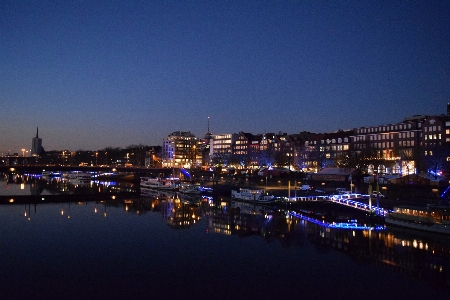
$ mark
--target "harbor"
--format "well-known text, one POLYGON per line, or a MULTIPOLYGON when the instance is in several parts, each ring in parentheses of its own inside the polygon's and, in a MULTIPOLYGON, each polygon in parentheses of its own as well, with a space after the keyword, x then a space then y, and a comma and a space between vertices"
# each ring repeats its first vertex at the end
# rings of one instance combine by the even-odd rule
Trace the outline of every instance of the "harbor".
MULTIPOLYGON (((270 189, 241 187, 242 194, 235 192, 240 188, 211 182, 195 185, 181 182, 172 189, 143 187, 133 181, 101 181, 91 178, 90 183, 30 176, 17 183, 0 180, 0 225, 3 229, 0 262, 4 267, 0 273, 4 298, 13 300, 16 295, 32 299, 32 290, 39 291, 39 295, 54 296, 54 287, 58 287, 58 295, 68 299, 129 297, 131 284, 134 298, 144 298, 150 295, 159 298, 173 298, 181 293, 189 297, 200 290, 204 295, 218 299, 259 297, 264 298, 289 297, 293 288, 301 298, 329 298, 341 291, 351 298, 362 297, 375 300, 386 293, 382 290, 367 296, 365 284, 345 285, 357 274, 383 285, 392 293, 408 298, 433 295, 446 295, 450 290, 450 235, 388 224, 384 209, 376 213, 376 205, 369 207, 366 194, 327 194, 295 191, 283 186, 270 189), (245 282, 259 273, 253 284, 273 287, 268 291, 245 289, 245 282), (270 196, 268 201, 258 202, 252 191, 263 192, 270 196), (66 280, 67 276, 85 288, 76 289, 66 280), (16 283, 28 279, 29 289, 23 289, 16 283), (115 275, 118 271, 127 280, 118 282, 115 275), (34 266, 31 272, 24 269, 30 265, 34 266), (236 285, 232 292, 225 286, 236 285), (185 193, 192 188, 199 192, 185 193), (20 261, 12 257, 23 257, 20 261), (43 241, 56 241, 47 244, 43 241)), ((390 214, 394 210, 385 209, 390 214)))
POLYGON ((24 298, 33 299, 35 293, 47 297, 62 297, 66 299, 131 297, 139 300, 151 296, 157 298, 195 297, 199 293, 208 298, 225 299, 232 297, 246 299, 255 297, 265 299, 292 297, 292 290, 299 297, 307 299, 332 298, 339 292, 349 298, 379 299, 388 293, 410 299, 434 295, 444 297, 450 290, 449 258, 450 244, 448 239, 418 236, 399 229, 347 228, 326 225, 310 217, 300 217, 298 212, 227 198, 222 201, 204 200, 198 203, 186 203, 169 195, 159 196, 120 197, 98 201, 81 200, 71 202, 24 204, 14 203, 0 204, 0 225, 2 229, 0 284, 4 299, 24 298), (355 276, 363 277, 370 282, 375 282, 384 287, 367 294, 367 284, 353 281, 355 276), (248 288, 249 279, 255 288, 248 288), (20 283, 27 282, 25 289, 20 283))

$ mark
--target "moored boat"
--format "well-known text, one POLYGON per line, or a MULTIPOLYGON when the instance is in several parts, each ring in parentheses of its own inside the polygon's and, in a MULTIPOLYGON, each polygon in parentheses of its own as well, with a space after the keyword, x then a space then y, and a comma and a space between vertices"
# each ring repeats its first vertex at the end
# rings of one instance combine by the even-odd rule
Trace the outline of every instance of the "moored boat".
POLYGON ((407 206, 396 206, 393 210, 385 219, 386 224, 431 232, 438 233, 450 234, 450 208, 447 206, 428 205, 427 207, 407 206))
POLYGON ((159 178, 141 177, 140 187, 161 190, 178 190, 179 186, 179 181, 181 181, 177 178, 159 178))
POLYGON ((90 183, 92 180, 93 175, 91 173, 83 172, 73 172, 68 174, 68 181, 73 184, 76 185, 83 185, 90 184, 90 183))
POLYGON ((275 197, 272 195, 265 195, 263 189, 256 189, 242 188, 238 191, 232 190, 231 193, 231 198, 247 201, 262 203, 270 203, 274 201, 275 201, 275 197))

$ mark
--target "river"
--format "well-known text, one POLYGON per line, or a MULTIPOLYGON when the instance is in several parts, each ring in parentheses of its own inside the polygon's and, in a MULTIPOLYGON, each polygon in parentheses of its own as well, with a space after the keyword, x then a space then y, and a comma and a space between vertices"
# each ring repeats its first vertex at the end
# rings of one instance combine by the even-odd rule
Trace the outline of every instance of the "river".
MULTIPOLYGON (((389 227, 384 230, 356 230, 327 228, 298 218, 283 210, 273 212, 266 208, 222 199, 205 198, 198 202, 190 202, 168 195, 122 197, 119 192, 111 196, 111 189, 95 185, 83 191, 97 190, 103 195, 94 201, 87 200, 81 192, 75 201, 67 201, 68 191, 61 191, 60 201, 29 203, 5 202, 0 205, 0 294, 2 299, 201 299, 403 299, 433 298, 442 299, 450 293, 450 243, 448 237, 425 235, 410 231, 389 227)), ((1 195, 22 193, 46 195, 57 192, 35 183, 11 184, 1 181, 1 195)))

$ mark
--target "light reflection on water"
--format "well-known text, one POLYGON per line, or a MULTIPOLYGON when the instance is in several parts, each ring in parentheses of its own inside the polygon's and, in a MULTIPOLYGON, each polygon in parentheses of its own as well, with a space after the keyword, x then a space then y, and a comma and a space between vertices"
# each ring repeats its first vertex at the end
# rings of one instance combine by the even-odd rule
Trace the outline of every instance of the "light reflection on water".
POLYGON ((0 178, 0 196, 40 195, 45 196, 51 195, 86 194, 111 193, 126 192, 136 192, 137 187, 134 184, 126 182, 114 182, 93 180, 89 182, 80 184, 75 184, 65 178, 59 177, 49 178, 45 179, 41 177, 29 176, 23 176, 18 182, 9 182, 3 178, 0 178))
POLYGON ((227 202, 219 204, 205 202, 195 203, 161 194, 156 197, 144 197, 88 202, 84 201, 40 204, 0 204, 0 293, 2 298, 38 298, 46 296, 52 298, 143 298, 176 299, 180 298, 249 299, 301 298, 314 299, 344 298, 348 299, 411 298, 448 295, 449 290, 444 287, 449 278, 449 244, 446 238, 439 241, 412 235, 408 232, 387 230, 382 232, 342 230, 324 228, 281 212, 260 211, 261 207, 243 204, 238 208, 227 202))

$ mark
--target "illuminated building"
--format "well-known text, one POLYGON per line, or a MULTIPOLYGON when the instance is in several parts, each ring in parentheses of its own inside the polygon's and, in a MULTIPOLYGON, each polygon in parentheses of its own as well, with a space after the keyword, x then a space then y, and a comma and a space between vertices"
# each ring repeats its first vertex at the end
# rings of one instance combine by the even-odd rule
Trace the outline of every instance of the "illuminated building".
POLYGON ((202 159, 201 146, 201 142, 195 135, 190 132, 185 132, 177 131, 169 135, 167 139, 163 141, 162 158, 164 167, 180 167, 189 168, 201 165, 202 159))
POLYGON ((446 143, 450 142, 450 103, 447 106, 447 115, 433 116, 428 116, 418 115, 404 119, 404 121, 399 123, 367 127, 355 128, 351 137, 351 148, 354 152, 359 153, 370 151, 372 158, 380 162, 378 166, 374 165, 369 166, 369 173, 389 173, 405 175, 413 174, 417 173, 417 154, 420 149, 426 152, 418 154, 426 156, 433 156, 436 148, 442 146, 446 143))

